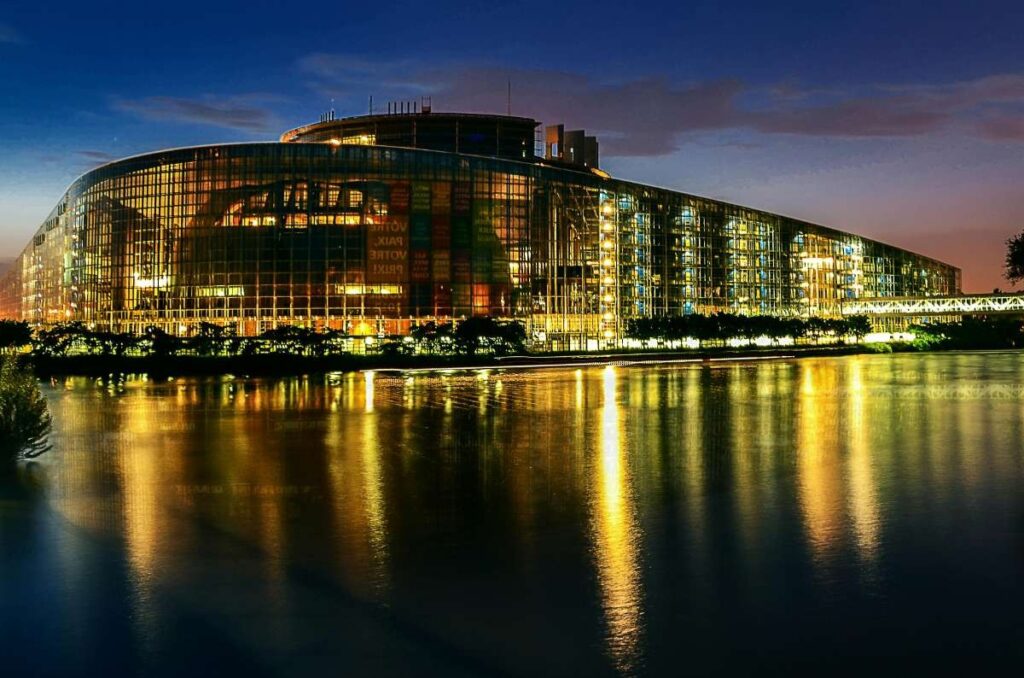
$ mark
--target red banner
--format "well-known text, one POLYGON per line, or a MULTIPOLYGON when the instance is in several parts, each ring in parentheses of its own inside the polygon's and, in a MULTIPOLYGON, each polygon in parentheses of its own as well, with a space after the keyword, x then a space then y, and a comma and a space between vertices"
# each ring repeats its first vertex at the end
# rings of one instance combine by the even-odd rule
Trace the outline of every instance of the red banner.
POLYGON ((404 283, 408 276, 408 224, 406 219, 391 218, 382 223, 367 223, 367 283, 404 283))

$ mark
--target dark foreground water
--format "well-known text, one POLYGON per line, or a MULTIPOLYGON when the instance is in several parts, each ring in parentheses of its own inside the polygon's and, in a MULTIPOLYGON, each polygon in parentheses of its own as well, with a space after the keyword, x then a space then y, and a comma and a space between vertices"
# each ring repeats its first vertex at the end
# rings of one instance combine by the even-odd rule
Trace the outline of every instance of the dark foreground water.
POLYGON ((5 675, 535 675, 804 673, 1016 673, 1024 645, 1024 353, 977 353, 851 357, 693 367, 605 368, 412 375, 356 374, 283 380, 63 381, 48 390, 55 419, 54 448, 0 504, 0 671, 5 675))

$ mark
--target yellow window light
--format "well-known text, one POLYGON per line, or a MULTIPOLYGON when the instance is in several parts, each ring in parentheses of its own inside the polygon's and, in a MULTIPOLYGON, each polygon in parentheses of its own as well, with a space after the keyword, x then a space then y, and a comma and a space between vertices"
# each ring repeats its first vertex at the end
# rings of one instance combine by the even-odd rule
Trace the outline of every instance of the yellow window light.
POLYGON ((374 134, 361 134, 357 135, 344 136, 341 142, 345 144, 364 145, 374 145, 376 142, 374 134))

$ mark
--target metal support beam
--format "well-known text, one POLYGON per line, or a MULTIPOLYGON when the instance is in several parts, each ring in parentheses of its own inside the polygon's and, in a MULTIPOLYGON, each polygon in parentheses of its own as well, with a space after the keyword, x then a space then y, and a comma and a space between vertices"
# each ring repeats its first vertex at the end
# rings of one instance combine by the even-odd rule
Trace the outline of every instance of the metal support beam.
POLYGON ((963 295, 943 297, 907 297, 875 298, 851 300, 842 302, 841 311, 843 315, 892 316, 934 316, 1007 313, 1024 314, 1024 294, 990 294, 986 295, 963 295))

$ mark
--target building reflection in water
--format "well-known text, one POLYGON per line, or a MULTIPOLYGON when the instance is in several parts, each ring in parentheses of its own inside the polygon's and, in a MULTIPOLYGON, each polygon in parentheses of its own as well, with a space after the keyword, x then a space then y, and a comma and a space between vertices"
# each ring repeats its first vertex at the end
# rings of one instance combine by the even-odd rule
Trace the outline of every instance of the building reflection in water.
POLYGON ((384 480, 381 459, 382 453, 381 444, 377 436, 380 419, 374 410, 374 373, 370 371, 364 373, 365 387, 365 401, 364 408, 365 416, 361 418, 362 426, 362 452, 361 456, 362 468, 364 506, 372 564, 372 579, 376 594, 381 597, 385 593, 388 579, 388 542, 384 480))
POLYGON ((155 593, 155 578, 160 564, 161 510, 160 502, 164 500, 161 483, 165 473, 174 474, 180 472, 181 450, 172 441, 166 454, 139 454, 136 448, 133 428, 137 427, 143 431, 159 429, 158 414, 155 409, 144 404, 130 408, 128 415, 132 420, 131 426, 116 446, 116 460, 123 496, 122 506, 125 538, 129 566, 132 572, 133 604, 144 649, 152 653, 157 625, 160 621, 153 600, 155 593))
POLYGON ((876 559, 880 536, 880 514, 877 498, 877 491, 866 420, 866 386, 864 382, 862 360, 858 357, 850 360, 846 390, 847 408, 846 419, 847 423, 849 506, 858 551, 863 561, 870 563, 876 559))
POLYGON ((881 536, 881 522, 875 466, 879 462, 871 447, 867 409, 867 389, 861 357, 851 357, 839 365, 825 361, 808 361, 801 364, 797 435, 798 444, 799 494, 811 554, 820 566, 826 567, 835 562, 845 548, 852 547, 866 568, 861 571, 867 581, 872 578, 871 564, 876 558, 881 536))
MULTIPOLYGON (((413 376, 374 372, 279 380, 131 380, 115 385, 78 380, 50 393, 55 423, 54 454, 43 455, 52 507, 74 528, 123 542, 123 565, 135 632, 144 647, 169 632, 162 592, 173 588, 175 603, 201 616, 223 607, 258 611, 267 621, 266 643, 302 637, 289 616, 306 597, 295 595, 295 571, 314 572, 353 599, 414 617, 424 628, 469 629, 459 638, 483 656, 496 647, 537 645, 560 632, 574 634, 561 650, 587 673, 600 673, 609 662, 625 673, 651 666, 650 646, 661 641, 650 630, 679 620, 678 610, 712 624, 725 599, 776 607, 808 572, 833 594, 853 567, 857 587, 881 587, 903 517, 927 505, 954 511, 1002 492, 1019 471, 1019 441, 1024 421, 1022 366, 993 356, 853 356, 737 366, 470 372, 413 376), (942 364, 941 380, 918 364, 942 364), (479 610, 502 609, 500 621, 479 610), (586 655, 599 642, 603 650, 596 659, 586 655)), ((67 582, 66 617, 87 620, 92 572, 82 569, 83 556, 62 540, 54 551, 67 582)))
POLYGON ((376 372, 344 375, 342 385, 335 390, 339 405, 327 420, 325 447, 330 485, 329 492, 334 510, 333 535, 324 535, 327 542, 334 544, 339 576, 354 595, 381 600, 386 596, 389 579, 387 517, 382 458, 383 452, 379 434, 382 423, 381 415, 376 411, 376 372))
POLYGON ((593 536, 607 633, 608 651, 619 668, 626 670, 635 668, 642 629, 642 598, 639 553, 641 539, 635 515, 626 452, 621 440, 621 419, 617 396, 618 386, 616 368, 610 365, 603 371, 603 402, 601 414, 600 459, 595 480, 596 490, 593 502, 593 536))
POLYGON ((799 477, 799 498, 807 533, 807 540, 812 556, 819 566, 827 566, 832 562, 841 544, 843 525, 846 517, 843 502, 843 482, 840 452, 837 448, 837 432, 839 423, 836 419, 830 371, 823 367, 820 361, 810 360, 800 364, 801 386, 798 401, 797 440, 797 465, 799 477))

